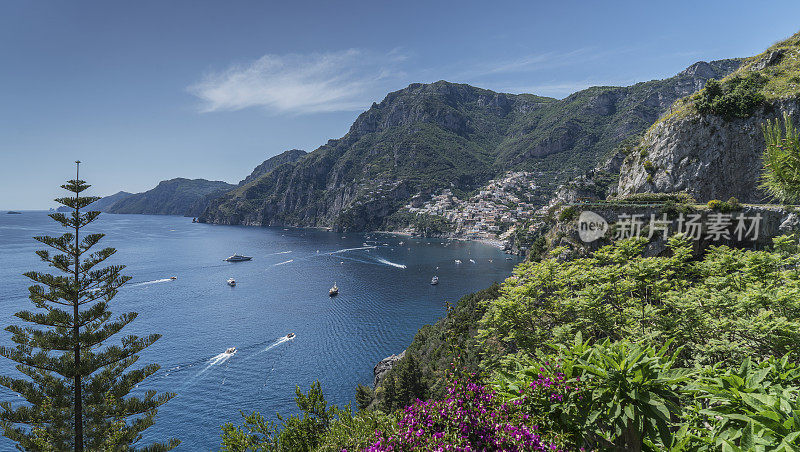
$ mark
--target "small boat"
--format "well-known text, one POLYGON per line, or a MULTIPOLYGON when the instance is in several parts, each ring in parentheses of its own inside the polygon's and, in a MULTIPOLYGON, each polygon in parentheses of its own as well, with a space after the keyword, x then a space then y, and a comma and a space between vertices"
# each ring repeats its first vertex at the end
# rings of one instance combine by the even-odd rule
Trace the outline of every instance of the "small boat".
POLYGON ((235 262, 248 261, 252 259, 252 257, 235 254, 223 260, 230 262, 235 262))
POLYGON ((225 354, 231 355, 235 354, 237 350, 236 349, 235 347, 231 347, 227 349, 226 348, 225 354))
POLYGON ((477 262, 473 259, 469 259, 470 263, 474 263, 473 264, 477 262))
POLYGON ((437 285, 439 283, 439 279, 438 276, 433 276, 431 280, 431 285, 437 285))
POLYGON ((288 333, 286 337, 287 339, 291 339, 295 337, 295 333, 288 333))
POLYGON ((509 260, 509 261, 513 259, 510 257, 506 257, 505 260, 509 260))
POLYGON ((21 214, 21 212, 17 211, 7 211, 7 214, 21 214))
POLYGON ((227 284, 232 287, 236 285, 236 281, 232 278, 230 278, 227 280, 227 284))
POLYGON ((339 291, 339 289, 335 282, 333 286, 329 291, 329 296, 333 297, 334 296, 338 295, 339 291))
POLYGON ((491 264, 493 261, 493 259, 488 259, 488 260, 491 264))
POLYGON ((170 280, 177 280, 177 277, 176 276, 172 276, 171 275, 170 280))
POLYGON ((457 264, 461 264, 462 262, 461 260, 457 259, 455 259, 455 263, 457 264))

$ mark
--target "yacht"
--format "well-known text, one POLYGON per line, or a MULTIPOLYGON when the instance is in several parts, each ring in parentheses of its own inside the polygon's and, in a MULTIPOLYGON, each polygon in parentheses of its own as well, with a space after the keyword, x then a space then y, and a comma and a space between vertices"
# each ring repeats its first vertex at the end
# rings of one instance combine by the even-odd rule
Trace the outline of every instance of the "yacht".
POLYGON ((235 262, 248 261, 252 259, 252 257, 235 254, 225 259, 225 261, 231 262, 235 262))
POLYGON ((293 339, 295 337, 295 333, 288 333, 286 337, 288 339, 293 339))
POLYGON ((329 291, 329 296, 333 297, 334 296, 338 295, 339 291, 338 287, 335 282, 333 286, 329 291))
POLYGON ((232 278, 230 278, 227 280, 227 284, 232 287, 236 285, 236 281, 232 278))
POLYGON ((237 351, 235 347, 231 347, 225 350, 227 351, 223 352, 228 355, 232 355, 236 353, 236 351, 237 351))
POLYGON ((437 285, 439 283, 439 279, 438 276, 433 276, 431 280, 431 285, 437 285))

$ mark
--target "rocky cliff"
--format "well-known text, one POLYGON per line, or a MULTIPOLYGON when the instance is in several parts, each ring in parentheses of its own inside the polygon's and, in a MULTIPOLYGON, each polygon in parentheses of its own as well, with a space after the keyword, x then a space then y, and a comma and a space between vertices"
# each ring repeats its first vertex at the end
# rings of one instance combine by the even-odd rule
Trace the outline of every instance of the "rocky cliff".
POLYGON ((145 192, 131 195, 114 203, 106 211, 110 213, 129 214, 172 215, 196 216, 204 211, 209 202, 236 187, 236 186, 220 181, 210 181, 203 179, 191 179, 178 178, 160 182, 155 188, 145 192))
POLYGON ((734 196, 741 202, 762 203, 767 201, 767 196, 758 186, 763 167, 761 158, 764 148, 764 139, 761 128, 766 120, 780 117, 783 111, 789 112, 796 123, 800 122, 800 98, 771 101, 760 108, 751 117, 729 121, 714 115, 694 115, 669 119, 654 126, 643 139, 639 154, 632 154, 625 162, 621 170, 618 189, 620 196, 641 192, 687 192, 700 202, 716 199, 726 200, 734 196))
POLYGON ((762 156, 765 145, 761 127, 768 120, 779 117, 786 111, 796 123, 800 123, 800 33, 785 41, 780 42, 761 54, 747 59, 739 70, 723 79, 714 93, 704 90, 676 103, 668 114, 648 130, 637 148, 632 149, 623 163, 617 188, 620 196, 643 192, 687 192, 701 202, 716 199, 726 200, 735 196, 741 202, 760 203, 768 201, 764 192, 759 189, 759 180, 763 169, 762 156))
POLYGON ((307 155, 307 152, 297 149, 291 149, 283 152, 266 160, 256 167, 246 178, 239 182, 240 186, 247 184, 270 172, 277 167, 285 163, 292 163, 307 155))
POLYGON ((327 143, 299 160, 285 163, 250 179, 247 183, 211 202, 199 221, 226 224, 320 226, 351 230, 374 229, 384 225, 384 220, 413 196, 445 188, 466 192, 477 189, 492 178, 512 169, 532 169, 542 174, 542 199, 546 201, 558 185, 593 167, 606 158, 621 140, 641 133, 677 99, 694 91, 710 77, 721 77, 738 67, 740 60, 724 60, 708 63, 698 63, 672 78, 641 83, 628 87, 594 87, 560 100, 525 94, 503 94, 466 85, 441 81, 430 84, 413 84, 404 89, 388 94, 384 100, 360 115, 345 136, 327 143))

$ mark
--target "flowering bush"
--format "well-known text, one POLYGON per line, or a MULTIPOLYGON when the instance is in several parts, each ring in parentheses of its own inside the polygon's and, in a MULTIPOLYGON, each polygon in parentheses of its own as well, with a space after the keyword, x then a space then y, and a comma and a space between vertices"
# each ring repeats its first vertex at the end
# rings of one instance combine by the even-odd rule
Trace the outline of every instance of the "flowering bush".
POLYGON ((518 408, 524 416, 529 416, 531 420, 539 426, 540 432, 549 442, 555 443, 563 447, 567 445, 574 446, 581 435, 586 411, 591 397, 584 399, 585 384, 579 375, 573 375, 572 361, 564 361, 556 356, 551 356, 535 364, 526 367, 520 363, 515 373, 499 372, 492 385, 501 400, 518 408))
POLYGON ((377 441, 366 450, 370 452, 422 450, 429 451, 537 451, 556 450, 555 446, 543 442, 538 431, 538 426, 532 424, 530 417, 519 410, 516 405, 503 403, 491 389, 468 380, 464 381, 454 380, 448 390, 448 397, 444 400, 417 401, 405 408, 394 432, 376 432, 377 441))

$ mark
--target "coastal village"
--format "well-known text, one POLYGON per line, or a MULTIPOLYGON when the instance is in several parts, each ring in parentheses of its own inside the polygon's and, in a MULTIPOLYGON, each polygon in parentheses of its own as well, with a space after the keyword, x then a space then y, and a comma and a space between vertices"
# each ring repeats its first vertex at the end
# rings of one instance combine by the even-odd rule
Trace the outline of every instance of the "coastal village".
POLYGON ((443 190, 438 194, 434 194, 426 201, 414 200, 403 207, 411 213, 433 215, 442 217, 452 224, 454 236, 472 239, 506 242, 517 227, 524 225, 533 226, 531 222, 538 217, 535 205, 531 203, 531 196, 539 188, 536 183, 536 173, 519 171, 506 173, 500 178, 492 180, 475 195, 466 200, 459 199, 450 189, 443 190))

